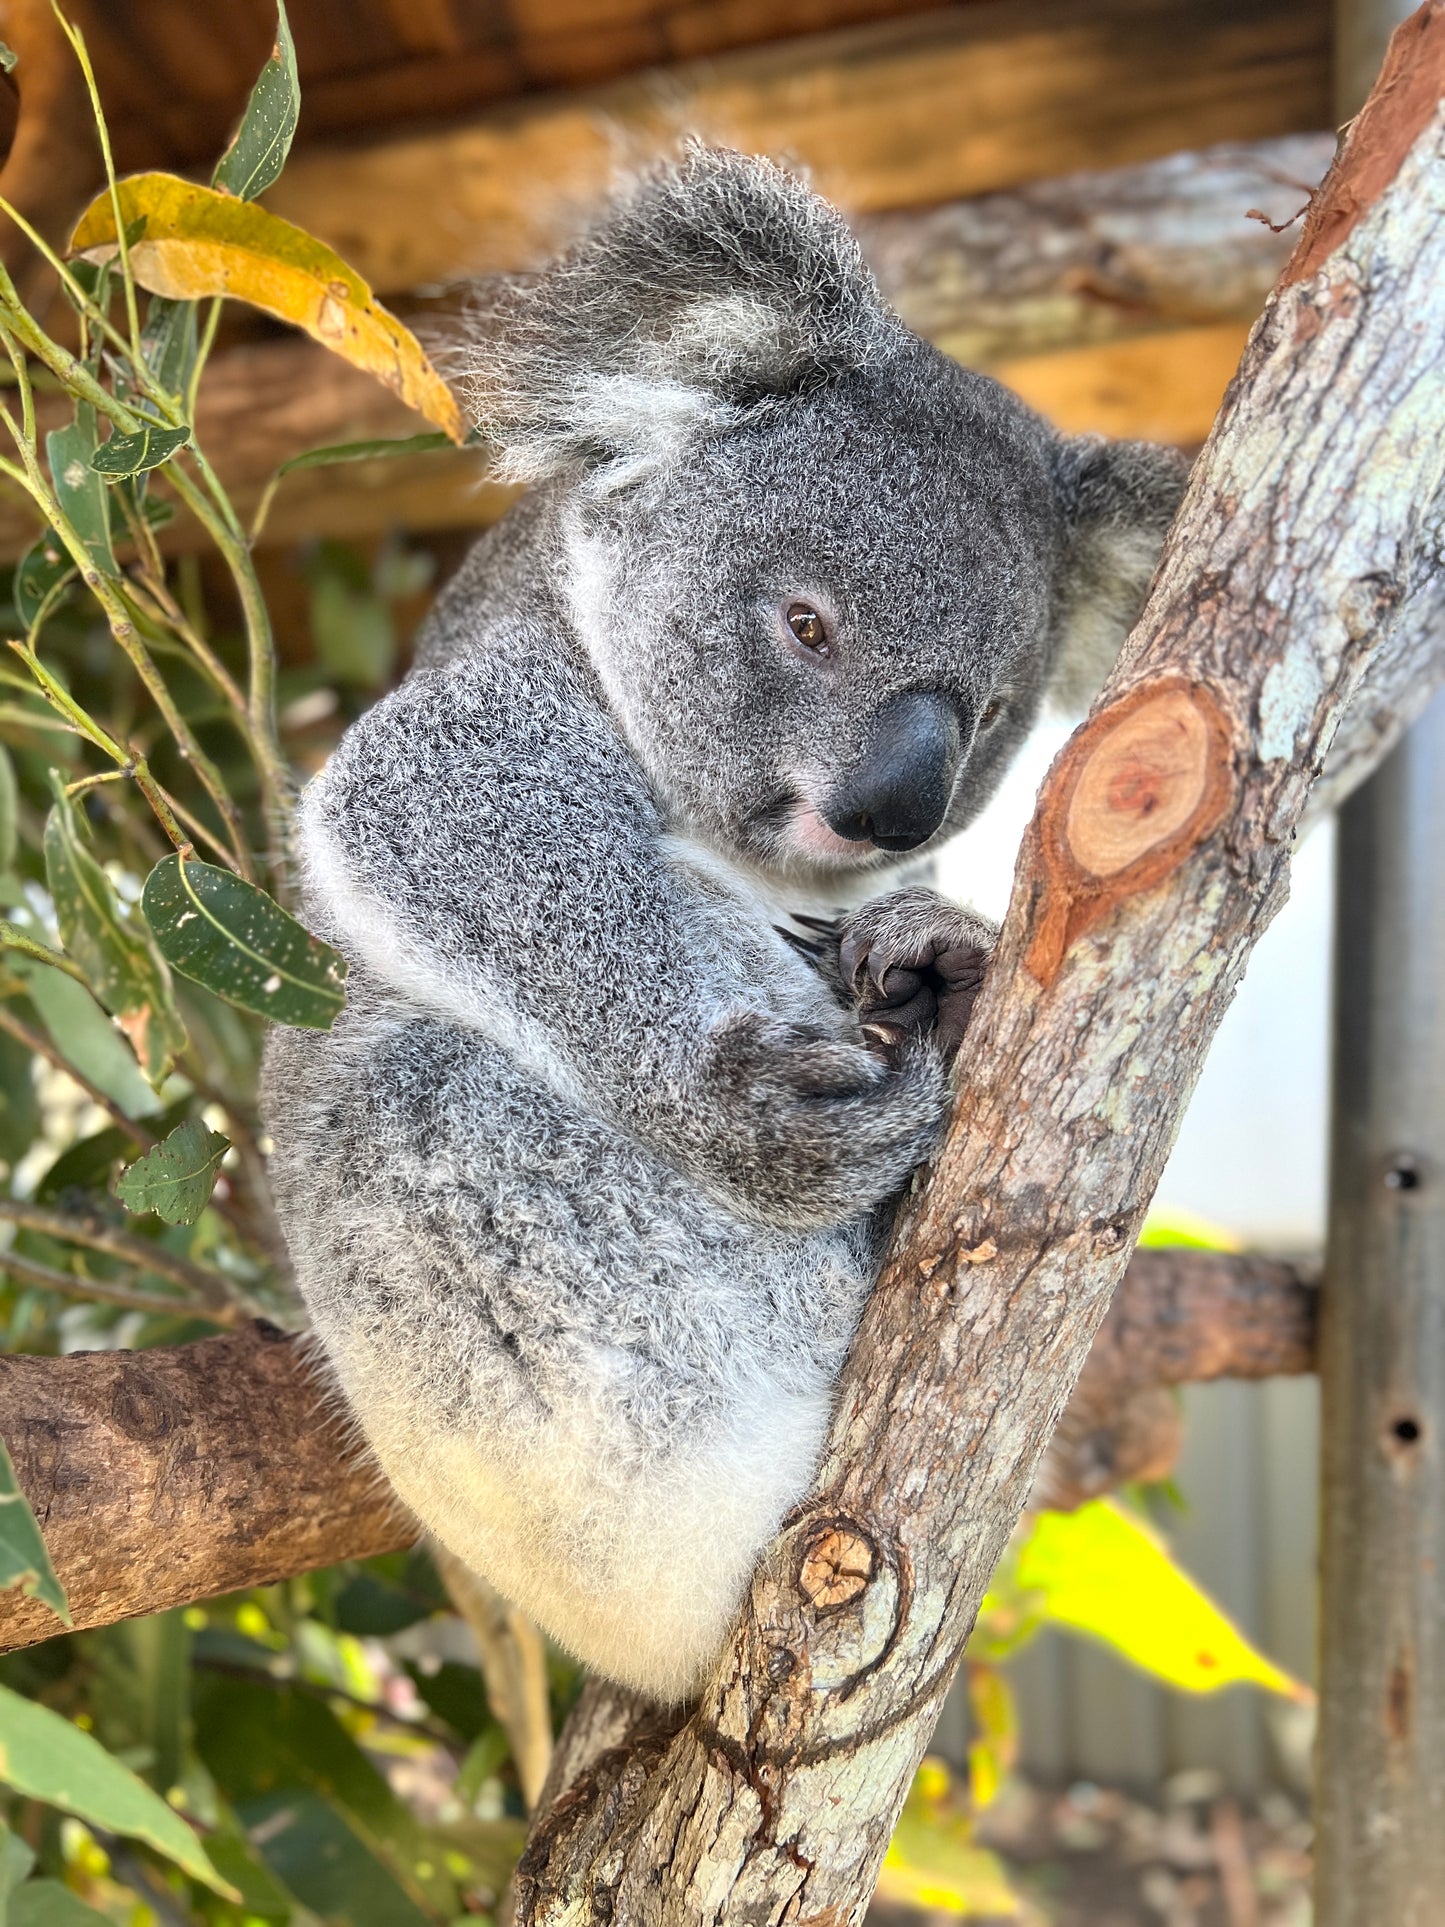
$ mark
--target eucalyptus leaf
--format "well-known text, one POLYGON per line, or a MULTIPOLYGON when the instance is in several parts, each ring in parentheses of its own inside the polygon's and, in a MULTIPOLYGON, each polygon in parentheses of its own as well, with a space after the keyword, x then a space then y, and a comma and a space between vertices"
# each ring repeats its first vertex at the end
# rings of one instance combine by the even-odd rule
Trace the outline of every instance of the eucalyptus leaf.
POLYGON ((55 1712, 0 1685, 0 1781, 31 1798, 42 1800, 106 1831, 138 1839, 226 1898, 235 1901, 240 1897, 214 1870, 198 1837, 162 1799, 107 1752, 96 1739, 55 1712))
POLYGON ((0 1821, 0 1923, 5 1922, 5 1907, 8 1897, 27 1876, 35 1864, 35 1854, 23 1840, 0 1821))
POLYGON ((29 1503, 19 1487, 5 1443, 0 1438, 0 1592, 18 1586, 24 1595, 42 1600, 68 1627, 72 1621, 65 1593, 54 1570, 37 1521, 29 1503))
POLYGON ((92 990, 126 1035, 149 1082, 155 1087, 162 1085, 187 1037, 171 997, 168 976, 145 923, 135 921, 121 907, 108 877, 84 845, 77 813, 56 772, 50 772, 54 801, 44 832, 44 854, 48 881, 65 950, 84 972, 92 990))
POLYGON ((0 68, 7 73, 12 72, 18 63, 18 56, 5 42, 0 42, 0 68))
POLYGON ((304 1028, 328 1029, 344 1005, 345 960, 335 949, 316 938, 262 890, 230 871, 175 854, 158 864, 147 879, 141 904, 164 957, 176 969, 234 1005, 274 1021, 304 1028))
POLYGON ((33 1057, 25 1045, 7 1033, 0 1035, 0 1159, 13 1166, 23 1158, 41 1129, 40 1111, 32 1073, 33 1057))
POLYGON ((0 873, 9 873, 14 867, 17 851, 19 798, 13 762, 7 751, 0 747, 0 873))
POLYGON ((12 588, 12 596, 21 625, 28 632, 37 620, 44 605, 54 589, 77 573, 74 561, 52 530, 47 529, 28 550, 17 567, 12 588))
POLYGON ((110 481, 147 472, 163 464, 189 440, 191 431, 187 424, 172 428, 149 424, 133 434, 113 435, 99 447, 90 460, 95 472, 110 481))
POLYGON ((440 430, 406 437, 381 438, 325 446, 307 451, 282 463, 274 473, 277 479, 299 470, 360 461, 410 455, 455 447, 452 438, 440 430))
POLYGON ((278 0, 277 36, 272 53, 255 84, 236 135, 214 170, 212 185, 247 201, 256 198, 280 176, 295 133, 300 111, 300 90, 293 42, 283 0, 278 0))
POLYGON ((96 409, 86 403, 77 401, 75 418, 68 426, 50 433, 45 440, 53 484, 61 507, 83 543, 95 566, 104 574, 112 577, 118 572, 111 543, 109 513, 104 479, 92 466, 97 447, 96 409))
POLYGON ((137 1162, 126 1169, 116 1185, 116 1195, 127 1209, 137 1214, 153 1212, 169 1224, 193 1224, 199 1218, 210 1197, 220 1165, 231 1143, 228 1139, 189 1117, 137 1162))
POLYGON ((73 978, 47 964, 12 953, 6 959, 11 972, 25 981, 29 995, 63 1057, 132 1119, 150 1118, 162 1109, 161 1101, 140 1071, 133 1053, 89 991, 73 978))
POLYGON ((38 1879, 25 1882, 11 1896, 5 1927, 108 1927, 108 1917, 85 1903, 58 1879, 38 1879))
POLYGON ((183 396, 189 385, 198 349, 195 303, 151 296, 141 339, 142 353, 154 379, 168 394, 183 396))

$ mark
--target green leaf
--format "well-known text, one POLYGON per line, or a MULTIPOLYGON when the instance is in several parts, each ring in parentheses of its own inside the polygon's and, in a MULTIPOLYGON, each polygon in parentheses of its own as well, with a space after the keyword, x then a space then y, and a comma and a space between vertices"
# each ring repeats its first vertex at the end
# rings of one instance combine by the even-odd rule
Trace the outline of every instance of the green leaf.
POLYGON ((310 606, 310 626, 319 659, 334 680, 371 689, 381 688, 389 679, 396 662, 397 647, 394 622, 386 603, 368 588, 358 592, 334 570, 320 568, 313 573, 310 606))
POLYGON ((26 553, 17 568, 12 589, 12 595, 19 620, 27 632, 32 628, 53 592, 76 574, 76 565, 53 530, 47 530, 26 553))
POLYGON ((18 56, 5 42, 0 42, 0 68, 7 73, 12 72, 18 63, 18 56))
POLYGON ((254 87, 236 135, 214 170, 212 185, 247 201, 255 198, 279 177, 290 149, 299 117, 300 93, 293 43, 283 0, 278 0, 277 38, 272 53, 254 87))
POLYGON ((32 1001, 65 1060, 106 1094, 131 1119, 151 1118, 164 1107, 142 1074, 130 1049, 88 990, 69 976, 51 966, 11 952, 6 959, 12 974, 23 979, 32 1001))
POLYGON ((188 388, 198 349, 195 303, 151 296, 141 342, 143 356, 156 382, 169 394, 183 396, 188 388))
POLYGON ((209 1200, 220 1164, 231 1144, 227 1138, 188 1118, 142 1158, 127 1168, 116 1185, 116 1194, 127 1209, 137 1214, 154 1212, 169 1224, 195 1224, 209 1200))
POLYGON ((306 1028, 328 1029, 344 1005, 345 958, 315 937, 262 890, 229 871, 175 854, 159 863, 147 879, 141 904, 164 956, 173 967, 227 1001, 273 1021, 306 1028))
POLYGON ((1206 1694, 1236 1683, 1253 1683, 1299 1702, 1311 1702, 1313 1693, 1258 1652, 1188 1574, 1176 1564, 1157 1535, 1114 1500, 1097 1500, 1068 1513, 1041 1511, 1018 1550, 1011 1581, 1026 1595, 1034 1595, 1043 1619, 1104 1641, 1136 1665, 1182 1690, 1206 1694))
POLYGON ((16 1890, 9 1904, 7 1927, 106 1927, 107 1916, 90 1907, 61 1882, 53 1879, 39 1879, 27 1882, 16 1890))
POLYGON ((6 1904, 13 1891, 29 1874, 35 1863, 36 1854, 0 1820, 0 1927, 6 1921, 6 1904))
POLYGON ((68 1626, 73 1624, 66 1597, 51 1562, 35 1515, 18 1485, 5 1443, 0 1438, 0 1592, 18 1586, 25 1596, 40 1599, 68 1626))
POLYGON ((211 1677, 196 1684, 196 1744, 206 1767, 245 1823, 273 1874, 316 1911, 330 1918, 411 1920, 416 1909, 450 1909, 455 1887, 413 1815, 324 1702, 290 1686, 268 1687, 249 1680, 211 1677), (317 1859, 332 1849, 347 1862, 358 1880, 368 1873, 379 1894, 386 1890, 385 1912, 350 1913, 345 1905, 322 1904, 322 1894, 310 1881, 323 1877, 317 1859))
POLYGON ((406 1893, 385 1863, 372 1853, 344 1818, 318 1793, 307 1787, 290 1786, 242 1803, 237 1809, 272 1876, 319 1918, 351 1927, 430 1927, 437 1916, 424 1909, 406 1893))
POLYGON ((275 478, 279 479, 295 471, 325 466, 415 454, 455 447, 452 438, 443 432, 438 431, 397 438, 382 438, 325 446, 310 450, 285 461, 275 470, 275 478))
POLYGON ((53 483, 60 505, 82 541, 96 569, 111 577, 118 573, 110 537, 109 510, 104 479, 92 466, 97 447, 96 412, 89 404, 77 402, 75 420, 65 428, 51 432, 45 439, 53 483))
POLYGON ((51 771, 51 786, 55 801, 43 833, 46 872, 64 947, 85 974, 94 993, 124 1031, 150 1084, 160 1087, 186 1041, 186 1032, 172 1001, 167 973, 144 922, 136 923, 121 907, 108 877, 84 845, 77 813, 56 771, 51 771))
POLYGON ((0 873, 8 873, 13 869, 17 855, 19 798, 13 763, 7 751, 0 747, 0 873))
POLYGON ((161 1798, 105 1751, 98 1741, 56 1713, 0 1685, 0 1780, 19 1792, 70 1813, 103 1830, 140 1840, 226 1899, 240 1898, 218 1875, 197 1836, 161 1798))
POLYGON ((17 1039, 4 1032, 0 1037, 0 1159, 14 1166, 25 1154, 41 1129, 39 1107, 32 1071, 34 1061, 31 1052, 17 1039))
POLYGON ((272 473, 257 508, 252 531, 252 541, 256 539, 265 525, 276 491, 284 478, 295 471, 338 464, 417 454, 454 446, 453 437, 441 431, 398 438, 381 438, 320 447, 303 453, 284 462, 272 473))
POLYGON ((123 478, 149 471, 161 465, 189 440, 191 431, 187 425, 171 428, 148 424, 136 433, 121 435, 114 434, 92 455, 91 465, 96 473, 110 480, 123 478))

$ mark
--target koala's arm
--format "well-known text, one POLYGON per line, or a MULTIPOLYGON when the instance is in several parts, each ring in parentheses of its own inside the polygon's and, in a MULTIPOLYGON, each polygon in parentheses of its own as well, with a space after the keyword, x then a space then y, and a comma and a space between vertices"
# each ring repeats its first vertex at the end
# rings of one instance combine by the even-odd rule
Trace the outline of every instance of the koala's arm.
POLYGON ((533 656, 522 669, 474 659, 413 677, 354 726, 302 801, 301 836, 311 915, 351 958, 404 1002, 492 1038, 529 1072, 578 1105, 651 1143, 741 1215, 783 1227, 810 1228, 852 1220, 894 1194, 938 1139, 946 1106, 943 1056, 925 1045, 888 1064, 864 1048, 856 1019, 773 929, 767 907, 668 838, 647 785, 607 716, 575 671, 533 656))

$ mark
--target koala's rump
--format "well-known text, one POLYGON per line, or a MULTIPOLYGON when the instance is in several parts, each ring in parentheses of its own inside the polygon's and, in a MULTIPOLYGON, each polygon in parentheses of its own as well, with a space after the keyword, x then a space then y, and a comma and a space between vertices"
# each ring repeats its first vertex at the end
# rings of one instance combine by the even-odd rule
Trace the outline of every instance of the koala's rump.
POLYGON ((308 1309, 346 1398, 395 1488, 430 1530, 589 1663, 657 1694, 685 1693, 716 1648, 759 1547, 811 1481, 835 1381, 871 1278, 867 1230, 787 1234, 740 1222, 664 1159, 525 1075, 493 1041, 365 998, 328 1034, 278 1032, 268 1048, 266 1085, 276 1197, 308 1309))

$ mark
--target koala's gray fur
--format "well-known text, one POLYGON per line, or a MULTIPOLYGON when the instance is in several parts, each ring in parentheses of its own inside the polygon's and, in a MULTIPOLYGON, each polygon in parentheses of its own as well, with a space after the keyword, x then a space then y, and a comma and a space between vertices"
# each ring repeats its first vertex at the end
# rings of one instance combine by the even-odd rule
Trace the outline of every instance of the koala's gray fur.
POLYGON ((939 1140, 947 1066, 991 933, 975 918, 916 888, 814 938, 821 970, 774 926, 873 895, 903 858, 828 824, 899 716, 923 716, 948 783, 930 848, 980 809, 1034 717, 1048 682, 1095 673, 1136 612, 1182 473, 1161 450, 1064 441, 1002 387, 949 363, 886 308, 840 218, 795 179, 763 162, 697 148, 649 176, 558 264, 495 302, 474 364, 473 409, 532 492, 476 549, 437 605, 412 675, 351 730, 301 806, 309 920, 351 959, 350 1003, 332 1033, 278 1032, 265 1082, 277 1201, 318 1336, 382 1466, 426 1527, 593 1667, 664 1697, 689 1693, 715 1654, 759 1550, 810 1484, 837 1377, 877 1264, 892 1199, 939 1140), (782 612, 802 601, 826 622, 828 657, 798 647, 782 612))

